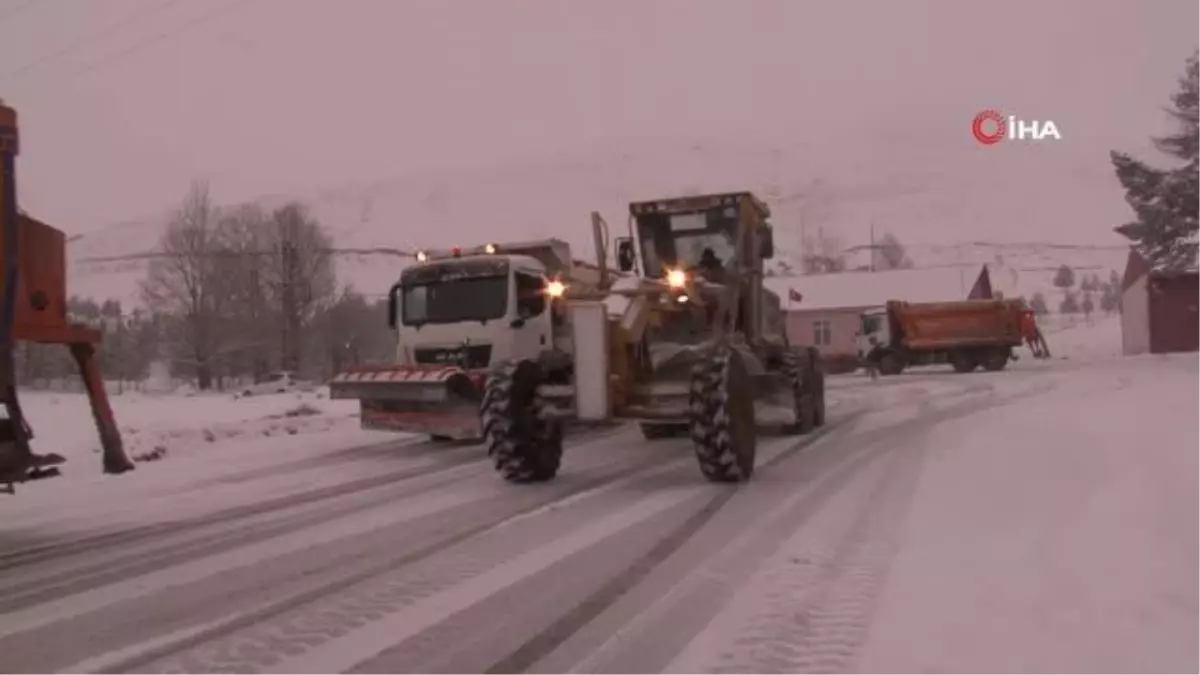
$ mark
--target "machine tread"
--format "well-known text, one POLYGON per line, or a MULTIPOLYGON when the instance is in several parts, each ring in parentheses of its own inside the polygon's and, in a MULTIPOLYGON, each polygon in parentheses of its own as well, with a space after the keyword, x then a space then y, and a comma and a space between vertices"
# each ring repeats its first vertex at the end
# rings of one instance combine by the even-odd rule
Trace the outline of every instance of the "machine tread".
POLYGON ((536 390, 543 379, 541 369, 532 361, 510 361, 498 365, 487 378, 481 405, 481 419, 484 438, 496 471, 506 480, 515 483, 526 483, 547 481, 555 477, 560 467, 562 454, 562 428, 559 422, 547 419, 545 413, 546 403, 536 390))
POLYGON ((719 345, 707 358, 699 360, 692 369, 689 397, 689 425, 697 459, 702 473, 709 480, 715 482, 736 482, 748 480, 754 469, 755 441, 753 406, 744 371, 733 350, 728 345, 719 345), (738 436, 748 447, 737 448, 738 436), (748 434, 744 427, 739 429, 738 424, 749 425, 748 434))

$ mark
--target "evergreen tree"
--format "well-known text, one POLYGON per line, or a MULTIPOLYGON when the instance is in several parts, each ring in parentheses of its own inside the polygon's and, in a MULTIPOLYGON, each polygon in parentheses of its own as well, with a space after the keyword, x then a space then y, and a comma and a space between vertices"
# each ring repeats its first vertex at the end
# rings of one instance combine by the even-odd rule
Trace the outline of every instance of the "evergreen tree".
POLYGON ((1135 213, 1135 220, 1115 228, 1117 232, 1130 239, 1136 249, 1153 264, 1166 267, 1191 267, 1196 264, 1197 246, 1198 204, 1200 197, 1200 82, 1197 53, 1187 60, 1184 76, 1179 81, 1179 89, 1171 98, 1173 107, 1167 110, 1178 128, 1175 133, 1154 139, 1156 148, 1183 164, 1169 169, 1154 168, 1124 153, 1113 151, 1111 155, 1118 179, 1126 191, 1126 200, 1135 213))
POLYGON ((1120 289, 1118 285, 1108 284, 1103 289, 1100 299, 1100 307, 1105 313, 1110 314, 1118 309, 1120 298, 1120 289))
POLYGON ((1068 265, 1063 264, 1057 271, 1053 280, 1053 284, 1057 287, 1064 290, 1068 289, 1074 286, 1075 282, 1075 275, 1073 270, 1068 265))
POLYGON ((1049 311, 1045 297, 1041 292, 1037 292, 1032 297, 1030 301, 1030 308, 1038 315, 1046 315, 1049 311))
POLYGON ((1061 314, 1074 314, 1080 312, 1080 305, 1075 293, 1068 290, 1063 300, 1060 304, 1059 310, 1061 314))

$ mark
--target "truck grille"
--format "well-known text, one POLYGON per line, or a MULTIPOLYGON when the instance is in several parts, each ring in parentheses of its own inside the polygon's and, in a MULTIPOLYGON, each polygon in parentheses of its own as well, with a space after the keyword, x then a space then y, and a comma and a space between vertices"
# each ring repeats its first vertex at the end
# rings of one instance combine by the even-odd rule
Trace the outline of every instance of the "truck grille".
POLYGON ((414 359, 419 364, 432 364, 461 365, 468 369, 480 369, 488 367, 492 349, 492 345, 467 345, 456 347, 434 348, 414 348, 414 359))

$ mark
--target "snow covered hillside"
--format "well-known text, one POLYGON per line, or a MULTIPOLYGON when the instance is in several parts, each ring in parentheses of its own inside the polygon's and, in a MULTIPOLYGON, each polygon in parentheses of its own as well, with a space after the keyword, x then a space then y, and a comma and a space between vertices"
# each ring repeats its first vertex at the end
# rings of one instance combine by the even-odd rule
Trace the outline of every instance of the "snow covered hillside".
MULTIPOLYGON (((835 152, 817 142, 778 147, 712 142, 619 144, 591 153, 565 154, 475 169, 443 172, 264 197, 261 201, 271 206, 293 198, 307 203, 343 248, 412 248, 553 236, 571 241, 579 257, 593 256, 587 213, 599 209, 617 237, 624 231, 628 201, 702 191, 755 190, 772 204, 781 260, 798 259, 802 223, 809 237, 822 227, 851 247, 869 244, 871 227, 897 235, 918 266, 1002 264, 1031 275, 1064 263, 1105 276, 1110 269, 1123 269, 1124 249, 1110 228, 1128 215, 1121 193, 1101 154, 1074 154, 1065 147, 1050 153, 1031 148, 989 154, 965 140, 936 147, 918 134, 835 152), (1052 171, 1060 180, 1031 179, 1034 167, 1040 177, 1052 171), (815 156, 835 156, 838 161, 815 164, 815 156)), ((88 262, 151 250, 156 245, 163 218, 154 217, 115 225, 79 236, 69 245, 72 288, 132 301, 145 268, 142 261, 88 262)), ((385 255, 343 255, 338 262, 342 280, 370 294, 388 288, 404 261, 385 255)), ((183 196, 161 195, 155 200, 166 204, 183 196)))

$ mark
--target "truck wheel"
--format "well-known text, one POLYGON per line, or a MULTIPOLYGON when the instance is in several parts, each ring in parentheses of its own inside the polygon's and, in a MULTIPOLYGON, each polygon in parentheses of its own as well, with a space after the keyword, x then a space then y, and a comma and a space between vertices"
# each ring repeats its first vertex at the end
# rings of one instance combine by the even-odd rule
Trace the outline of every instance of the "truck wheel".
POLYGON ((657 440, 667 438, 671 438, 686 433, 689 425, 683 424, 653 423, 643 423, 639 425, 643 436, 647 440, 657 440))
POLYGON ((880 357, 878 367, 880 375, 898 375, 903 371, 904 366, 898 355, 891 353, 887 353, 880 357))
POLYGON ((749 376, 740 356, 729 345, 719 345, 708 357, 696 363, 692 369, 689 397, 689 425, 697 459, 703 475, 712 482, 735 482, 748 480, 753 473, 756 451, 756 437, 754 401, 749 376))
POLYGON ((965 350, 960 350, 951 354, 950 359, 951 364, 955 372, 960 373, 969 373, 974 371, 979 364, 975 355, 965 350))
POLYGON ((1010 350, 1003 348, 998 348, 991 351, 984 357, 982 365, 986 371, 995 372, 1005 369, 1011 356, 1010 350))
POLYGON ((561 463, 562 449, 562 426, 558 421, 545 419, 546 402, 536 392, 543 378, 540 368, 530 361, 501 363, 491 374, 485 385, 481 408, 482 428, 488 451, 496 470, 505 479, 514 483, 525 483, 545 481, 555 478, 561 463))
POLYGON ((794 421, 784 427, 784 433, 800 435, 810 433, 816 426, 815 419, 814 368, 807 354, 788 350, 781 356, 781 372, 788 382, 793 396, 793 405, 794 421))

